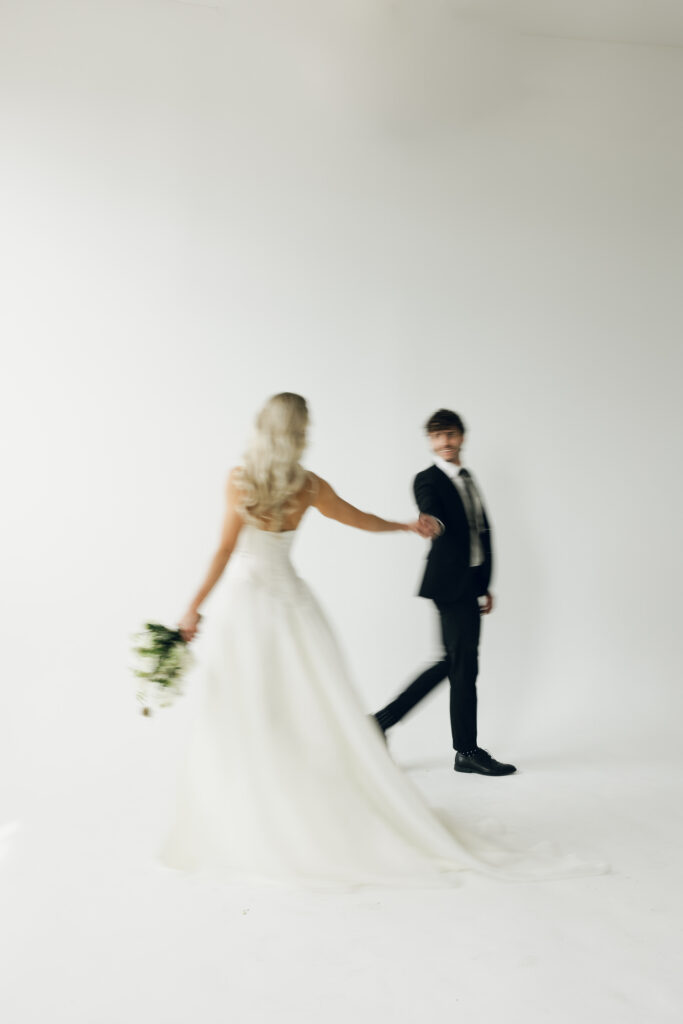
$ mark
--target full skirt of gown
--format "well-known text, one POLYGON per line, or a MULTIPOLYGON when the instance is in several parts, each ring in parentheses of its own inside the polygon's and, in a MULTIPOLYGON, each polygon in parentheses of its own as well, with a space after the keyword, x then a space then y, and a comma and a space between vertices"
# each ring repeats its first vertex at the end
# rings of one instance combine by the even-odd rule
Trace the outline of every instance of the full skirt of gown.
POLYGON ((378 728, 365 712, 350 681, 342 651, 314 594, 294 569, 289 553, 295 532, 273 533, 245 524, 216 598, 205 629, 202 680, 204 691, 180 773, 173 821, 159 858, 166 866, 230 880, 323 884, 452 884, 464 868, 504 878, 544 878, 586 873, 572 857, 549 864, 514 856, 508 868, 479 859, 425 802, 421 794, 390 758, 378 728))

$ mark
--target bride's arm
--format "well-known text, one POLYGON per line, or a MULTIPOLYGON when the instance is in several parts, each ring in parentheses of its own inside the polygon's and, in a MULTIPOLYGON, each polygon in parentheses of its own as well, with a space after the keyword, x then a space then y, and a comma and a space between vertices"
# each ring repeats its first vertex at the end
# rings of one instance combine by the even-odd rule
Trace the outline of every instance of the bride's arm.
POLYGON ((315 477, 317 485, 315 495, 311 503, 325 516, 346 525, 367 531, 374 532, 405 531, 419 532, 418 522, 402 522, 390 521, 369 513, 363 512, 340 497, 327 482, 321 478, 315 477))
POLYGON ((235 469, 229 476, 226 488, 226 508, 219 543, 209 566, 205 579, 177 625, 186 640, 191 640, 197 631, 200 607, 221 576, 228 562, 236 543, 243 521, 237 510, 239 496, 235 481, 235 469))

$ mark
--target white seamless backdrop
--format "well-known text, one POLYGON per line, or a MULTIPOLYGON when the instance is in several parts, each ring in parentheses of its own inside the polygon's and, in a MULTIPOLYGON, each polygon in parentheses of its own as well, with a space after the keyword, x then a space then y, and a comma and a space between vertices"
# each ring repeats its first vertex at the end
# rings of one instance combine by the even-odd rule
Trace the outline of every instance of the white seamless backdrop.
MULTIPOLYGON (((128 665, 129 633, 146 618, 177 619, 206 568, 219 528, 224 479, 240 455, 253 412, 275 390, 298 390, 308 398, 314 416, 307 463, 359 506, 394 517, 412 515, 411 479, 430 460, 421 424, 441 404, 459 409, 469 426, 466 458, 482 485, 495 530, 497 610, 485 623, 481 667, 481 740, 502 758, 617 756, 676 737, 681 708, 679 607, 680 307, 683 59, 680 48, 540 36, 476 17, 477 5, 358 3, 205 3, 28 0, 3 4, 1 71, 4 163, 3 206, 3 688, 4 818, 21 815, 28 799, 98 766, 130 760, 143 728, 163 730, 170 765, 186 715, 180 707, 153 724, 136 717, 128 665)), ((438 650, 433 610, 414 596, 425 549, 416 537, 363 535, 311 516, 296 546, 297 560, 334 619, 369 711, 387 698, 438 650)), ((402 730, 445 763, 450 746, 444 688, 402 730)))

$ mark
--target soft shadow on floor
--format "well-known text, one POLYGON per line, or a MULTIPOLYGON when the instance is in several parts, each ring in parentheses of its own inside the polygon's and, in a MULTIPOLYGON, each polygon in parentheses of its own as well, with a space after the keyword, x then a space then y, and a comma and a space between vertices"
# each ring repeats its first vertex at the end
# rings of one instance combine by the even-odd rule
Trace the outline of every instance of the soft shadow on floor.
POLYGON ((424 771, 441 770, 449 765, 450 760, 442 756, 428 756, 413 758, 406 758, 395 756, 390 749, 390 754, 399 766, 405 771, 424 771))

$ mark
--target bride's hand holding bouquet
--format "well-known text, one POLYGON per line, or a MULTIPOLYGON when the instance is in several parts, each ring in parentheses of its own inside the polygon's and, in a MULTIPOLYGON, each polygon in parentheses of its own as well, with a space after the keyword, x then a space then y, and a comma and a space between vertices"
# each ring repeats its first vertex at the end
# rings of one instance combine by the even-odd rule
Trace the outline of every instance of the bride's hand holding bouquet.
POLYGON ((195 662, 188 645, 196 634, 201 615, 190 608, 175 630, 160 623, 147 622, 138 633, 134 635, 135 645, 132 649, 137 661, 132 670, 138 682, 137 697, 144 715, 150 715, 153 707, 169 707, 182 693, 186 675, 195 662))
POLYGON ((191 606, 180 619, 177 627, 184 641, 188 643, 192 641, 198 632, 199 623, 202 617, 200 613, 195 608, 191 606))

